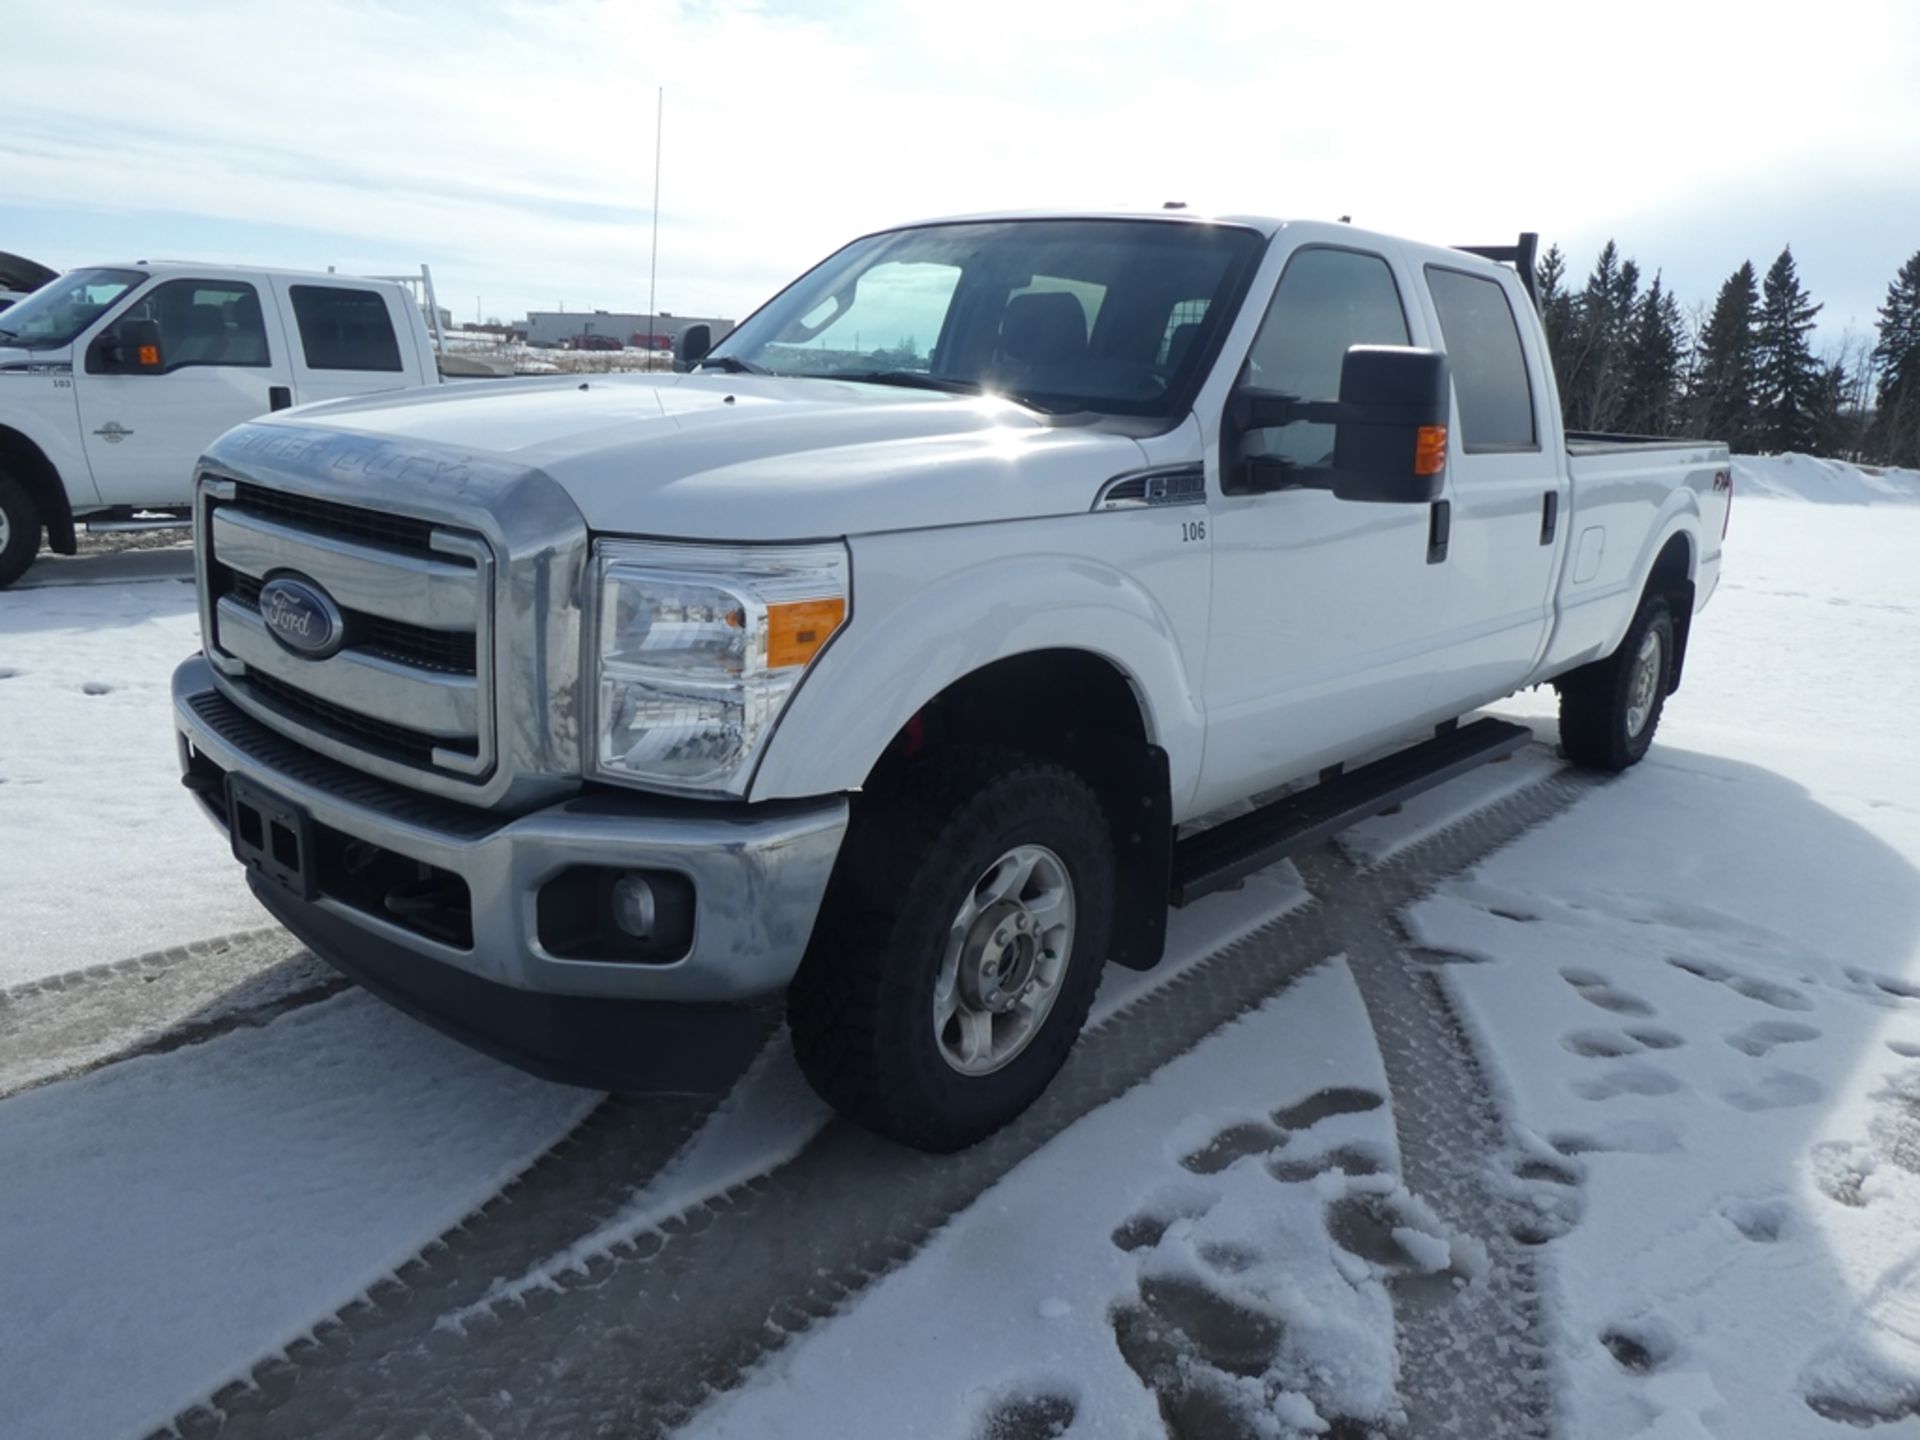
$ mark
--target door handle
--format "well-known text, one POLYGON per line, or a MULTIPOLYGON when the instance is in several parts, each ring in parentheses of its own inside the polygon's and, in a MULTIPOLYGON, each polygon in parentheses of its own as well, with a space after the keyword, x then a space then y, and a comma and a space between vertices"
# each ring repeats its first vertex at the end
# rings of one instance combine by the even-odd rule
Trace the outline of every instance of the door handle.
POLYGON ((1427 564, 1443 563, 1447 558, 1450 539, 1451 519, 1451 506, 1448 500, 1436 500, 1431 504, 1427 564))
POLYGON ((278 411, 290 408, 292 403, 290 386, 284 385, 274 385, 269 388, 270 411, 278 411))
POLYGON ((1543 501, 1541 530, 1539 543, 1544 546, 1552 544, 1557 533, 1558 501, 1557 491, 1550 491, 1545 494, 1543 501))

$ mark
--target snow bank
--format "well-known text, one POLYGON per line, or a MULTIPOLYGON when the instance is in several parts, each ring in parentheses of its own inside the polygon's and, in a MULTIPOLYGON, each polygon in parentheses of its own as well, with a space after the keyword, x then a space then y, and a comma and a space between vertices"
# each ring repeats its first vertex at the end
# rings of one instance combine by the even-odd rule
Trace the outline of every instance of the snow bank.
POLYGON ((1795 454, 1761 456, 1736 455, 1734 459, 1736 510, 1740 498, 1748 496, 1807 500, 1822 503, 1857 505, 1892 502, 1920 502, 1920 471, 1865 465, 1795 454))

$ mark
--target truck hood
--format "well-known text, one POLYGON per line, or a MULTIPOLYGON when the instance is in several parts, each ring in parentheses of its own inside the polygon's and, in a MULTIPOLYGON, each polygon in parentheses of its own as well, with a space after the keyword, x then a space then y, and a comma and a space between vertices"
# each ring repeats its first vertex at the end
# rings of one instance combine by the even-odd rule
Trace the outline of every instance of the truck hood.
MULTIPOLYGON (((1040 415, 1010 401, 824 380, 705 373, 472 382, 310 406, 262 418, 242 431, 314 431, 362 436, 390 451, 433 460, 517 466, 542 472, 565 490, 595 532, 742 541, 808 538, 1086 512, 1106 479, 1142 465, 1146 456, 1137 441, 1097 424, 1040 415)), ((237 430, 216 446, 215 454, 249 449, 237 430)))

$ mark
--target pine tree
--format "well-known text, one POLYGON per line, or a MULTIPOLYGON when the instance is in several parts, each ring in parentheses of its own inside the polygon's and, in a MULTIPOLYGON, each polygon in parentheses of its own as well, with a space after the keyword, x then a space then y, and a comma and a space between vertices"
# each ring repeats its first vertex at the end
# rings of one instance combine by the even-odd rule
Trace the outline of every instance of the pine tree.
POLYGON ((1633 312, 1626 345, 1625 384, 1617 424, 1630 433, 1665 435, 1676 431, 1683 363, 1687 348, 1685 323, 1674 295, 1664 288, 1659 274, 1633 312))
POLYGON ((1557 244, 1550 247, 1536 267, 1536 301, 1546 339, 1549 358, 1557 377, 1565 377, 1568 367, 1567 347, 1573 319, 1573 300, 1565 286, 1565 264, 1564 257, 1557 244))
POLYGON ((1616 243, 1610 239, 1604 246, 1580 296, 1572 306, 1565 350, 1567 363, 1560 377, 1564 409, 1571 429, 1604 431, 1616 425, 1625 386, 1627 338, 1638 292, 1639 270, 1634 260, 1620 260, 1616 243))
POLYGON ((1875 417, 1869 442, 1878 457, 1894 465, 1920 466, 1920 252, 1916 252, 1901 268, 1888 290, 1887 301, 1879 310, 1878 341, 1871 355, 1879 371, 1875 417))
POLYGON ((1691 394, 1689 428, 1702 436, 1727 443, 1738 452, 1752 451, 1757 437, 1756 395, 1758 388, 1755 323, 1759 301, 1758 286, 1751 262, 1746 262, 1723 284, 1697 343, 1694 387, 1691 394))
POLYGON ((1800 284, 1789 247, 1783 250, 1766 275, 1757 327, 1756 360, 1758 384, 1760 440, 1763 447, 1774 452, 1811 451, 1815 444, 1815 412, 1822 383, 1822 367, 1811 353, 1808 337, 1821 306, 1813 302, 1800 284))

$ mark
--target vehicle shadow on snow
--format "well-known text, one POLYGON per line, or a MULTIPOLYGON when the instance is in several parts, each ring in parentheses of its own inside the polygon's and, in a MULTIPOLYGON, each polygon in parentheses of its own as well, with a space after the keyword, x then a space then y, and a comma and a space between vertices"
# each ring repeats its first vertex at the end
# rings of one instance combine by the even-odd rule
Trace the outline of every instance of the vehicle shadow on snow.
MULTIPOLYGON (((1675 1251, 1644 1295, 1584 1276, 1569 1293, 1611 1293, 1620 1312, 1562 1317, 1571 1336, 1587 1329, 1594 1351, 1567 1359, 1614 1367, 1626 1391, 1746 1349, 1743 1332, 1763 1346, 1738 1364, 1787 1366, 1780 1380, 1824 1420, 1864 1426, 1920 1415, 1920 1350, 1878 1253, 1910 1250, 1891 1208, 1920 1192, 1920 888, 1920 873, 1906 855, 1793 780, 1758 765, 1659 745, 1639 768, 1604 786, 1550 830, 1413 908, 1413 924, 1435 961, 1467 962, 1453 973, 1520 1090, 1560 1082, 1567 1094, 1511 1100, 1510 1121, 1544 1113, 1579 1119, 1538 1135, 1559 1157, 1518 1150, 1518 1182, 1541 1191, 1528 1242, 1555 1264, 1555 1241, 1581 1224, 1601 1224, 1624 1245, 1675 1251), (1759 1359, 1774 1316, 1810 1315, 1801 1352, 1759 1359), (1704 1196, 1708 1213, 1662 1220, 1675 1195, 1704 1196), (1492 988, 1518 983, 1532 1000, 1503 1003, 1492 988), (1720 1318, 1689 1339, 1688 1328, 1703 1306, 1720 1318), (1732 1283, 1700 1255, 1733 1259, 1732 1283), (1578 1017, 1570 1028, 1550 1034, 1552 1017, 1578 1017), (1480 979, 1474 961, 1508 971, 1480 979)), ((1842 800, 1866 813, 1904 808, 1886 800, 1842 800)))

